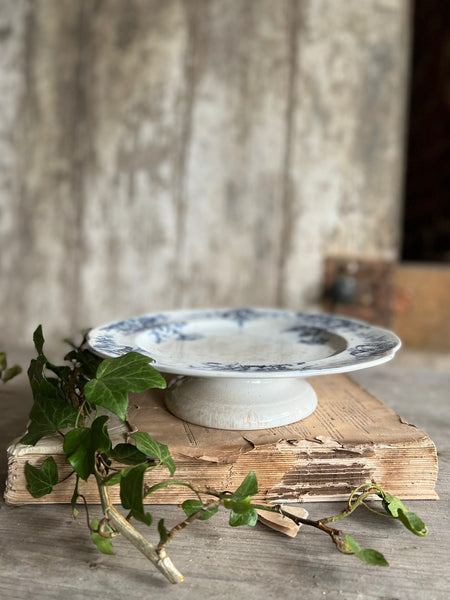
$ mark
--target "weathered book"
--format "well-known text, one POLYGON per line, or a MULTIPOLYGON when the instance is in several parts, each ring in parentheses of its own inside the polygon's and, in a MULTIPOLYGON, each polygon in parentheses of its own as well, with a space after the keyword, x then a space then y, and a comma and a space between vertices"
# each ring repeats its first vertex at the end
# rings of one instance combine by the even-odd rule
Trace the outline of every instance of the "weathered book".
MULTIPOLYGON (((346 498, 351 490, 362 483, 372 481, 402 499, 434 499, 438 465, 435 445, 423 431, 407 422, 346 375, 331 375, 309 379, 318 396, 318 409, 310 416, 289 426, 257 431, 225 431, 189 424, 172 415, 165 408, 160 390, 131 396, 127 424, 116 424, 109 430, 114 443, 122 442, 130 430, 146 431, 160 442, 168 445, 177 466, 176 478, 187 480, 199 486, 206 486, 222 491, 236 489, 250 470, 255 470, 259 485, 259 502, 290 502, 340 500, 346 498)), ((70 502, 74 484, 71 468, 64 459, 60 437, 44 438, 34 447, 14 442, 9 449, 9 467, 5 498, 8 504, 70 502), (51 494, 40 499, 33 499, 27 490, 24 469, 26 461, 37 466, 49 455, 53 455, 58 464, 61 483, 56 486, 51 494)), ((151 503, 179 503, 193 496, 187 488, 171 486, 153 494, 147 499, 151 503)), ((88 482, 81 482, 80 491, 91 504, 100 500, 92 477, 88 482)), ((151 485, 170 476, 162 466, 146 474, 146 484, 151 485)), ((111 488, 113 500, 119 500, 118 485, 111 488)))

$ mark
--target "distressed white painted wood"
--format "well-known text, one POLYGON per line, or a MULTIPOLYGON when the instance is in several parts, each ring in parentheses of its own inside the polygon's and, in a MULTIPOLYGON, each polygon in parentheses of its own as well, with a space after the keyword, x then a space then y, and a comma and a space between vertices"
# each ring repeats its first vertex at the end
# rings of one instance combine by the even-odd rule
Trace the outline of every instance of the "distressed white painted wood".
POLYGON ((391 258, 397 253, 406 67, 408 52, 408 0, 350 0, 338 3, 331 0, 60 0, 0 0, 0 213, 1 307, 0 331, 5 342, 24 344, 39 321, 51 337, 63 336, 115 318, 163 308, 229 305, 276 305, 306 309, 317 303, 325 255, 338 254, 391 258))

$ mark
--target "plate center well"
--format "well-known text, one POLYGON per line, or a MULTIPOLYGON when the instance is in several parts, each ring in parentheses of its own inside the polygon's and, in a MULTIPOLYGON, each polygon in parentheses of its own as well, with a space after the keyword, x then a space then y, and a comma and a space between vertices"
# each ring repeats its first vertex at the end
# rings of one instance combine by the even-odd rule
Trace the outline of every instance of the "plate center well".
POLYGON ((308 326, 285 319, 265 318, 242 324, 222 319, 195 320, 187 322, 180 321, 158 326, 148 330, 137 336, 136 343, 150 354, 159 366, 176 362, 200 368, 202 364, 234 365, 238 363, 242 365, 267 365, 296 364, 324 359, 345 350, 346 342, 342 337, 320 328, 308 326))

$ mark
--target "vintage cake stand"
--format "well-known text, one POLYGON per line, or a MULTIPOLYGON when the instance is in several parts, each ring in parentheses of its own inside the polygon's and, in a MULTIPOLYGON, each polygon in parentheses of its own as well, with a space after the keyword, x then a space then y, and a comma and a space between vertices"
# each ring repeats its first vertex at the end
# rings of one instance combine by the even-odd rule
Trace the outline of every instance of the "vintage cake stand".
POLYGON ((188 422, 214 428, 237 430, 263 429, 285 425, 307 417, 317 407, 317 396, 305 377, 351 371, 376 365, 390 360, 401 345, 399 338, 390 331, 356 320, 328 314, 313 314, 271 309, 244 308, 239 309, 185 310, 153 313, 104 325, 89 332, 88 342, 94 352, 104 357, 119 356, 131 351, 139 352, 152 358, 157 369, 163 372, 180 375, 170 383, 165 395, 166 406, 172 413, 188 422))

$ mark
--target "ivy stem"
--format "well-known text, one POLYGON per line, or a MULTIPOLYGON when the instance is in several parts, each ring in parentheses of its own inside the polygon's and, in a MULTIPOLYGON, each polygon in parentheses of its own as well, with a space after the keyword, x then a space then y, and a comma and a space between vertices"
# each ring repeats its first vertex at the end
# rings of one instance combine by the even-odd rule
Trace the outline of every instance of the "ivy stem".
POLYGON ((157 547, 157 551, 163 550, 166 544, 171 541, 176 534, 184 529, 191 523, 197 519, 209 509, 216 506, 220 506, 221 500, 212 501, 207 504, 201 509, 192 514, 183 521, 174 526, 167 534, 166 540, 162 543, 161 541, 157 547))
POLYGON ((375 509, 370 506, 365 502, 362 502, 362 506, 364 506, 364 508, 375 514, 379 515, 379 516, 391 519, 395 518, 397 518, 392 515, 385 512, 382 512, 375 509))
POLYGON ((87 526, 90 531, 92 531, 92 529, 90 523, 90 518, 88 505, 86 499, 84 495, 80 494, 79 494, 77 498, 81 498, 82 500, 85 511, 86 518, 87 522, 87 526))
POLYGON ((156 548, 129 523, 116 509, 112 503, 108 487, 103 485, 101 475, 97 473, 95 474, 100 495, 103 512, 108 521, 109 525, 118 533, 122 535, 131 543, 147 558, 151 561, 154 565, 166 578, 170 582, 175 584, 183 581, 184 577, 176 568, 167 554, 164 548, 156 548))
POLYGON ((84 407, 85 407, 87 401, 84 399, 78 411, 78 412, 75 423, 75 428, 78 428, 78 424, 81 416, 82 416, 84 407))
POLYGON ((208 488, 200 488, 188 482, 181 480, 169 479, 171 480, 165 480, 146 488, 143 497, 145 498, 152 493, 158 490, 171 486, 178 486, 187 487, 196 494, 200 501, 201 499, 201 494, 206 495, 213 496, 219 498, 225 497, 229 494, 225 493, 220 493, 215 490, 208 488))
POLYGON ((367 498, 375 493, 379 488, 375 488, 371 486, 364 492, 359 495, 356 500, 353 501, 356 492, 364 486, 360 486, 357 490, 354 490, 349 498, 347 508, 340 513, 336 515, 327 518, 321 519, 321 523, 329 523, 346 517, 353 513, 359 506, 363 506, 369 510, 373 510, 364 502, 367 498))

